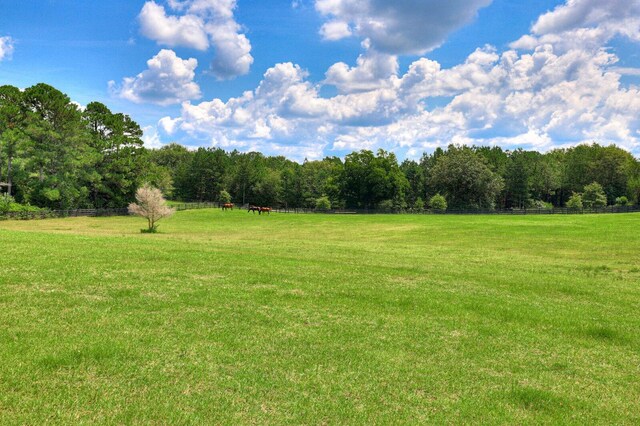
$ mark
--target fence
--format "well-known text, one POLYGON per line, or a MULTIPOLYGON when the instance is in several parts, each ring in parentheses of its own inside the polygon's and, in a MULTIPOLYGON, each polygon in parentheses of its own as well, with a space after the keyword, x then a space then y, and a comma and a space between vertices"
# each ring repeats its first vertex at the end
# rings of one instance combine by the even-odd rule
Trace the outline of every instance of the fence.
MULTIPOLYGON (((120 216, 128 216, 128 208, 121 208, 119 209, 85 209, 63 210, 47 210, 31 211, 9 212, 0 214, 0 220, 6 219, 21 220, 28 220, 54 218, 79 217, 97 217, 120 216)), ((219 207, 219 203, 173 203, 172 207, 179 211, 187 210, 211 208, 215 208, 219 207)))
POLYGON ((177 209, 179 211, 197 209, 216 208, 220 208, 220 203, 216 202, 193 202, 189 203, 170 203, 170 206, 177 209))
POLYGON ((28 220, 54 218, 77 217, 91 217, 114 216, 121 216, 128 215, 128 211, 125 207, 124 209, 86 209, 64 210, 48 210, 28 211, 8 212, 0 215, 0 219, 7 219, 28 220))
MULTIPOLYGON (((640 206, 609 206, 603 207, 575 209, 569 208, 533 209, 449 209, 445 211, 431 210, 391 210, 369 209, 342 209, 320 210, 304 208, 278 208, 271 211, 278 213, 309 214, 387 214, 448 215, 543 215, 566 214, 590 214, 629 213, 640 212, 640 206)), ((0 214, 0 220, 7 219, 27 220, 53 218, 78 217, 91 217, 124 216, 128 215, 128 211, 125 207, 120 209, 87 209, 65 210, 51 210, 12 212, 0 214)), ((216 202, 204 202, 200 203, 172 203, 172 207, 180 211, 198 209, 219 208, 220 204, 216 202)), ((236 209, 243 209, 239 205, 236 209)))
POLYGON ((566 214, 595 214, 618 213, 627 213, 640 212, 640 206, 608 206, 606 207, 582 208, 581 209, 567 208, 555 208, 545 209, 541 208, 529 209, 458 209, 436 210, 417 210, 413 209, 401 210, 359 209, 341 209, 321 210, 302 208, 279 208, 272 211, 282 213, 315 214, 407 214, 428 215, 432 214, 441 215, 543 215, 566 214))

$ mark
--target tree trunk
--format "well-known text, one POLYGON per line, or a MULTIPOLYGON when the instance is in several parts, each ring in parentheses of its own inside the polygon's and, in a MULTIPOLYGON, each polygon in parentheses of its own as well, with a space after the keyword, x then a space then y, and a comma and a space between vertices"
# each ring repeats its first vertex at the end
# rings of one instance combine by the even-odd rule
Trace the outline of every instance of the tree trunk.
POLYGON ((7 175, 8 191, 8 195, 11 196, 12 194, 12 158, 10 155, 8 159, 7 170, 7 175))

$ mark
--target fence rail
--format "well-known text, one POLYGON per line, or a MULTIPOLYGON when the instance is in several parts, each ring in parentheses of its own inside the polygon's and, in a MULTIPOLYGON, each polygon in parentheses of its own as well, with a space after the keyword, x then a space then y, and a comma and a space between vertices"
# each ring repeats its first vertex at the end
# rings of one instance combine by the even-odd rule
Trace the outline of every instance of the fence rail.
MULTIPOLYGON (((78 217, 97 217, 120 216, 125 216, 129 215, 127 207, 117 209, 84 209, 62 210, 49 210, 27 211, 0 213, 0 220, 29 220, 55 218, 78 217)), ((219 207, 219 203, 185 203, 173 204, 172 207, 179 211, 210 208, 215 208, 219 207)))
POLYGON ((305 208, 284 208, 274 209, 273 212, 284 213, 311 214, 406 214, 429 215, 433 214, 438 215, 543 215, 566 214, 596 214, 619 213, 627 213, 640 212, 640 206, 606 206, 608 207, 584 208, 579 209, 567 208, 555 208, 545 209, 541 208, 527 209, 458 209, 436 210, 417 210, 413 209, 397 210, 365 209, 342 209, 320 210, 305 208))
POLYGON ((171 203, 170 206, 177 209, 178 211, 198 209, 215 208, 219 208, 221 205, 217 202, 192 202, 188 203, 171 203))
MULTIPOLYGON (((590 214, 631 213, 640 212, 640 206, 608 206, 606 207, 574 209, 570 208, 532 209, 449 209, 445 211, 439 210, 416 210, 412 209, 402 210, 356 209, 342 209, 320 210, 305 208, 278 208, 271 210, 276 213, 295 214, 403 214, 430 215, 527 215, 590 214)), ((12 212, 0 214, 0 219, 26 220, 73 217, 92 217, 125 216, 129 214, 126 208, 119 209, 86 209, 64 210, 51 210, 12 212)), ((204 202, 200 203, 173 203, 172 207, 179 211, 199 209, 219 208, 220 204, 216 202, 204 202)), ((236 209, 244 209, 239 205, 236 209)))
POLYGON ((128 215, 128 211, 125 207, 124 209, 85 209, 63 210, 48 210, 30 211, 8 212, 0 215, 0 219, 28 220, 54 218, 77 217, 92 217, 115 216, 121 216, 128 215))

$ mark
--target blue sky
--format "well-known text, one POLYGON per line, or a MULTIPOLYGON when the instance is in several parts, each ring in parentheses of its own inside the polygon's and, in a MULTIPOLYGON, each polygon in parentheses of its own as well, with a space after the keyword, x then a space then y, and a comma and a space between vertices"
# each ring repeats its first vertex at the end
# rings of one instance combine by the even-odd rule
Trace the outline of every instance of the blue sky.
POLYGON ((640 0, 543 0, 528 2, 509 0, 407 0, 392 2, 384 0, 180 0, 85 2, 74 0, 0 0, 0 83, 26 87, 42 81, 57 87, 82 105, 95 100, 130 115, 144 127, 146 144, 157 147, 174 140, 189 146, 219 146, 226 149, 257 150, 298 159, 342 155, 353 150, 382 148, 396 151, 400 157, 415 157, 449 143, 496 145, 544 150, 586 142, 616 143, 637 154, 640 150, 638 85, 639 81, 640 0))

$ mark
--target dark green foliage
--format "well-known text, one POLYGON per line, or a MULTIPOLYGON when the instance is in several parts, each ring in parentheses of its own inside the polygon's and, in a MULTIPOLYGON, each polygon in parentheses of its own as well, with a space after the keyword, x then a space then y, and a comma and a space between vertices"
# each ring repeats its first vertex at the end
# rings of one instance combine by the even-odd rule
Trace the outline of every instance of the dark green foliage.
POLYGON ((4 214, 8 213, 23 212, 33 212, 41 210, 34 206, 21 204, 17 203, 13 197, 7 194, 2 194, 0 197, 0 217, 4 214))
POLYGON ((326 196, 322 196, 316 200, 315 207, 316 210, 322 211, 326 211, 331 209, 331 203, 328 197, 326 196))
POLYGON ((315 208, 317 199, 326 196, 333 208, 380 208, 396 211, 424 208, 425 200, 442 193, 451 208, 527 208, 552 205, 565 206, 572 193, 585 193, 585 206, 603 205, 602 193, 593 199, 585 187, 596 181, 600 184, 608 205, 625 196, 630 203, 638 203, 640 196, 640 164, 631 154, 616 146, 582 145, 567 149, 556 149, 544 154, 520 149, 510 151, 497 147, 459 147, 437 148, 430 154, 425 153, 419 162, 408 159, 399 164, 395 154, 381 150, 375 153, 365 150, 351 153, 343 160, 334 156, 298 164, 281 156, 268 156, 255 152, 227 152, 218 148, 201 148, 191 150, 174 143, 152 151, 143 148, 141 127, 127 115, 112 112, 103 104, 91 101, 83 112, 65 94, 46 84, 39 84, 22 91, 12 86, 0 86, 0 193, 9 193, 20 204, 30 204, 52 209, 99 208, 125 207, 133 198, 136 189, 146 183, 158 188, 172 200, 205 202, 220 201, 221 191, 226 190, 235 204, 315 208))
POLYGON ((452 145, 445 154, 438 158, 430 173, 430 184, 438 192, 444 195, 449 206, 453 208, 495 208, 495 201, 504 185, 503 179, 490 169, 485 158, 478 154, 468 147, 457 147, 452 145))
POLYGON ((224 187, 224 179, 228 165, 228 158, 225 152, 219 149, 213 149, 199 148, 193 155, 193 157, 188 167, 186 181, 186 187, 182 189, 186 199, 197 201, 215 201, 224 187))
POLYGON ((583 204, 582 195, 578 193, 573 193, 571 197, 569 199, 566 204, 566 208, 567 207, 571 209, 581 209, 583 208, 583 204))
POLYGON ((141 183, 140 172, 146 169, 148 180, 153 184, 166 190, 171 188, 170 177, 159 166, 152 167, 149 162, 145 151, 142 147, 142 131, 138 124, 125 115, 121 114, 114 114, 104 105, 93 101, 87 107, 83 114, 85 124, 90 133, 95 164, 94 171, 91 175, 89 188, 91 195, 92 205, 96 207, 120 207, 126 205, 133 197, 138 187, 141 183))
POLYGON ((222 203, 231 203, 231 195, 225 190, 221 190, 219 196, 219 202, 222 203))
POLYGON ((447 202, 444 196, 443 196, 439 194, 435 194, 429 201, 429 207, 434 210, 438 210, 443 211, 447 209, 447 202))
POLYGON ((385 200, 393 200, 391 204, 393 208, 403 208, 405 194, 409 186, 407 179, 398 166, 395 154, 380 150, 375 156, 372 151, 365 150, 352 153, 346 156, 343 172, 340 179, 341 191, 346 203, 347 207, 372 208, 377 206, 385 200))
POLYGON ((408 205, 415 206, 418 199, 423 200, 426 193, 426 187, 424 170, 417 162, 410 160, 406 160, 400 165, 400 169, 406 177, 408 184, 406 192, 406 201, 408 205))
POLYGON ((616 197, 615 204, 617 206, 625 206, 629 205, 629 201, 627 197, 626 196, 616 197))
POLYGON ((12 207, 15 203, 15 199, 7 194, 0 196, 0 214, 6 213, 10 211, 11 211, 12 207))
MULTIPOLYGON (((94 207, 122 207, 132 200, 134 192, 144 179, 145 172, 151 170, 152 166, 145 156, 146 151, 142 147, 142 129, 126 115, 111 113, 107 107, 99 103, 90 103, 83 113, 64 93, 46 84, 37 84, 22 92, 11 86, 0 87, 0 181, 8 181, 7 192, 15 196, 17 201, 54 209, 68 209, 94 207)), ((169 179, 168 172, 164 171, 164 180, 169 179)))
POLYGON ((376 206, 378 210, 380 210, 384 212, 390 212, 394 211, 394 204, 393 200, 389 199, 387 200, 383 200, 376 206))
POLYGON ((422 198, 420 197, 418 197, 415 202, 413 206, 414 209, 419 211, 424 210, 425 206, 425 204, 422 198))
POLYGON ((597 207, 603 207, 607 205, 607 198, 601 185, 596 182, 592 183, 584 187, 584 191, 582 195, 582 200, 584 207, 590 208, 597 207))

